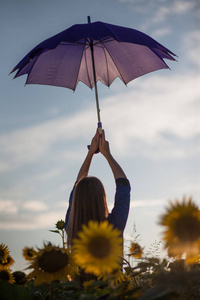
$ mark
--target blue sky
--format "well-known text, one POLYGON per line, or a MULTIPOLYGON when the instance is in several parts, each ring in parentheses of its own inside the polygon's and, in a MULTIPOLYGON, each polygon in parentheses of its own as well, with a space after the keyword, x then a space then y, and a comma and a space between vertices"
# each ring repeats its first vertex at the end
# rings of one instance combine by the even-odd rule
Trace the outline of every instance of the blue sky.
MULTIPOLYGON (((87 152, 87 147, 96 129, 97 122, 94 92, 80 82, 75 92, 64 88, 46 86, 30 85, 25 86, 25 75, 13 81, 13 76, 8 74, 12 69, 32 48, 45 39, 75 24, 86 22, 89 14, 92 21, 100 21, 137 29, 149 35, 178 55, 178 62, 167 61, 171 70, 161 70, 144 76, 133 81, 126 86, 117 79, 109 89, 99 82, 98 87, 102 120, 112 153, 124 169, 132 185, 131 208, 125 234, 128 240, 135 222, 142 246, 147 250, 152 242, 160 240, 162 229, 157 225, 160 214, 164 212, 169 200, 192 196, 198 205, 200 200, 200 123, 199 119, 200 111, 200 2, 196 0, 117 0, 97 1, 93 0, 23 1, 7 0, 0 3, 1 60, 0 79, 1 85, 0 108, 0 241, 7 244, 15 261, 14 269, 23 269, 26 265, 21 253, 23 246, 42 246, 44 240, 58 244, 61 240, 48 230, 53 228, 58 219, 64 219, 67 206, 68 197, 80 166, 87 152)), ((104 183, 110 208, 112 208, 115 188, 113 177, 106 161, 99 155, 95 155, 90 174, 99 177, 104 183)))

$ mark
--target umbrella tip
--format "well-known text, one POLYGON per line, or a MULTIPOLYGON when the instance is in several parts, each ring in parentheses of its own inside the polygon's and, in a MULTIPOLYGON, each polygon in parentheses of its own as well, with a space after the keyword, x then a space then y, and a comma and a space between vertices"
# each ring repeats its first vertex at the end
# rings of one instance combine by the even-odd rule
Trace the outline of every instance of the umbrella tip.
POLYGON ((91 24, 91 19, 89 15, 87 18, 89 24, 90 22, 91 24))

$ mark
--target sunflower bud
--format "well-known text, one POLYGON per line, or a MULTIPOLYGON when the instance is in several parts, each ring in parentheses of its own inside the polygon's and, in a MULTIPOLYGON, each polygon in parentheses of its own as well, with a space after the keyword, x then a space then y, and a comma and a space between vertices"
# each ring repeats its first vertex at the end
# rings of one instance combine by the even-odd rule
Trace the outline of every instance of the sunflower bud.
POLYGON ((57 229, 61 230, 64 229, 64 224, 66 223, 62 220, 59 220, 55 225, 57 229))

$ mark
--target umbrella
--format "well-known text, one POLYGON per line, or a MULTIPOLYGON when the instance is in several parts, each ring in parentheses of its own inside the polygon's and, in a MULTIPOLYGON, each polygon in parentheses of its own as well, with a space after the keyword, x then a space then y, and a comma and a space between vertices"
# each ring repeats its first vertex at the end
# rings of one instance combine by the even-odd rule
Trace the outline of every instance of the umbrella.
POLYGON ((26 84, 38 84, 65 87, 75 91, 78 81, 82 82, 91 88, 95 87, 95 91, 98 123, 99 131, 101 133, 102 124, 101 122, 97 86, 97 82, 100 81, 109 87, 117 76, 125 84, 138 77, 157 70, 169 68, 163 59, 175 60, 175 54, 147 35, 137 30, 101 22, 91 22, 88 16, 88 23, 82 24, 77 24, 55 35, 40 43, 27 54, 14 68, 11 73, 18 70, 14 78, 27 74, 26 84))

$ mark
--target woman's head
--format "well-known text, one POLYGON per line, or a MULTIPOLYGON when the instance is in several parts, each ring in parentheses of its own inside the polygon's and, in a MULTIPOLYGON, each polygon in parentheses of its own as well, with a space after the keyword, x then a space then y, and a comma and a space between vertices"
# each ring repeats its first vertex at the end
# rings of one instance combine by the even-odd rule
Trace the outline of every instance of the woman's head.
POLYGON ((105 191, 103 185, 99 179, 95 177, 85 177, 78 182, 75 187, 73 197, 69 220, 66 230, 68 237, 68 242, 71 246, 73 239, 77 237, 77 233, 81 230, 83 224, 87 224, 89 220, 95 220, 100 222, 106 218, 108 214, 108 210, 105 191))

